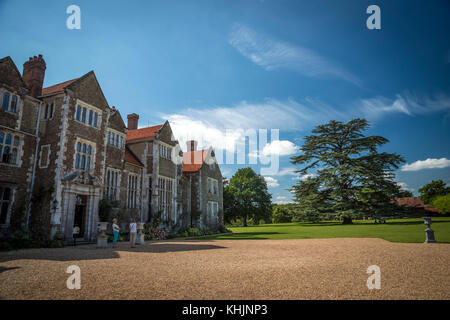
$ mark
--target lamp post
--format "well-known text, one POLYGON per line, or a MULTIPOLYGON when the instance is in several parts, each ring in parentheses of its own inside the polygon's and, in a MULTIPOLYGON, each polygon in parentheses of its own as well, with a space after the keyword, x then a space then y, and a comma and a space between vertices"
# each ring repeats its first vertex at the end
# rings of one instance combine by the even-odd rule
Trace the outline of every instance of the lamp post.
POLYGON ((430 228, 432 222, 432 218, 430 217, 424 217, 424 223, 427 227, 425 231, 426 235, 426 243, 432 243, 436 242, 434 235, 434 231, 430 228))

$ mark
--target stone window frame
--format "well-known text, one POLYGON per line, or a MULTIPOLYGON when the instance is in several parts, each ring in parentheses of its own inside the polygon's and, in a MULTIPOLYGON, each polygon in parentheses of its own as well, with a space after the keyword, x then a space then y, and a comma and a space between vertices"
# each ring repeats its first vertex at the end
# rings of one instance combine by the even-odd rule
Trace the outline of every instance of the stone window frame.
POLYGON ((129 174, 128 172, 127 187, 127 193, 126 208, 138 208, 138 203, 139 183, 139 174, 130 172, 129 174))
MULTIPOLYGON (((88 173, 94 172, 95 168, 96 150, 96 143, 92 141, 78 137, 75 140, 74 146, 73 169, 74 171, 78 170, 85 171, 90 172, 88 173), (83 155, 88 156, 90 157, 89 164, 89 169, 84 169, 81 168, 81 164, 82 158, 83 155), (81 151, 77 151, 77 146, 79 142, 81 145, 81 151), (89 145, 91 148, 91 154, 87 155, 89 145), (83 148, 84 143, 86 146, 86 153, 84 153, 82 148, 83 148), (79 164, 77 169, 77 167, 77 159, 79 159, 79 164), (77 154, 79 154, 79 158, 77 158, 77 154)), ((88 164, 87 158, 85 158, 85 168, 86 168, 87 162, 88 164)))
POLYGON ((209 194, 212 194, 217 195, 219 190, 218 185, 218 180, 210 177, 208 177, 207 180, 207 190, 209 194))
POLYGON ((220 204, 216 201, 208 201, 207 206, 207 218, 209 222, 211 222, 213 217, 218 217, 219 205, 220 204))
POLYGON ((41 145, 40 149, 39 160, 39 168, 48 168, 48 167, 50 163, 51 148, 51 144, 47 144, 45 145, 41 145), (42 164, 42 161, 44 152, 44 148, 47 148, 46 164, 42 164))
MULTIPOLYGON (((162 213, 162 220, 168 220, 172 211, 172 204, 174 197, 174 192, 176 180, 172 178, 160 175, 158 177, 158 183, 157 187, 158 193, 158 208, 162 213)), ((176 221, 176 214, 175 219, 176 221)))
POLYGON ((41 119, 44 120, 52 120, 54 115, 55 107, 55 102, 54 100, 50 103, 46 103, 42 115, 41 119), (51 112, 48 112, 49 111, 51 112))
POLYGON ((20 96, 19 95, 8 90, 2 89, 4 90, 0 90, 0 100, 1 98, 0 109, 2 110, 10 113, 17 114, 19 113, 18 107, 19 107, 20 100, 20 96), (5 110, 4 105, 5 94, 9 95, 8 96, 7 108, 5 110), (14 111, 12 108, 13 102, 13 98, 15 98, 15 102, 14 111))
POLYGON ((12 208, 14 203, 14 199, 16 188, 16 186, 8 184, 2 184, 4 183, 0 184, 0 226, 9 226, 10 224, 10 220, 12 212, 12 208), (1 218, 3 207, 6 202, 8 204, 5 221, 6 222, 2 223, 1 218), (7 187, 10 191, 9 195, 9 199, 7 200, 4 199, 4 191, 7 187))
POLYGON ((0 165, 6 165, 18 167, 21 167, 21 162, 23 142, 24 141, 23 136, 16 133, 5 130, 0 130, 0 165), (15 150, 15 162, 13 163, 9 162, 12 152, 7 156, 8 161, 3 161, 4 155, 5 147, 7 147, 13 151, 15 150), (6 144, 7 135, 11 136, 10 144, 6 144))
POLYGON ((106 170, 105 174, 104 195, 105 198, 113 201, 117 201, 120 197, 121 174, 121 170, 116 168, 108 167, 106 170))
POLYGON ((74 121, 75 121, 89 127, 99 130, 101 129, 102 114, 102 110, 79 99, 77 99, 75 104, 74 117, 74 121), (92 112, 92 124, 89 124, 89 120, 90 112, 92 112), (80 116, 79 114, 80 119, 76 119, 78 118, 78 107, 80 107, 80 116), (94 126, 94 122, 96 122, 96 126, 94 126), (82 121, 83 116, 84 117, 84 121, 82 121), (84 110, 86 111, 83 115, 84 110))
POLYGON ((107 133, 107 145, 115 147, 119 149, 125 149, 126 136, 127 135, 117 130, 110 128, 108 128, 107 133), (111 141, 111 136, 113 139, 112 144, 111 141))
POLYGON ((159 141, 158 146, 159 144, 159 156, 165 159, 172 160, 172 154, 174 147, 169 144, 159 141))

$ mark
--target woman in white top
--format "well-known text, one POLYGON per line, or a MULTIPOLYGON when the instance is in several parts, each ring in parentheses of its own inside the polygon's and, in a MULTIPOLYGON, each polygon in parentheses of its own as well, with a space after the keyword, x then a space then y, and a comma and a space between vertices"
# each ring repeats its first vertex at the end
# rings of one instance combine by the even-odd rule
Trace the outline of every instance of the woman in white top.
POLYGON ((132 218, 129 226, 130 232, 130 244, 131 248, 135 248, 136 236, 137 230, 137 226, 134 218, 132 218))

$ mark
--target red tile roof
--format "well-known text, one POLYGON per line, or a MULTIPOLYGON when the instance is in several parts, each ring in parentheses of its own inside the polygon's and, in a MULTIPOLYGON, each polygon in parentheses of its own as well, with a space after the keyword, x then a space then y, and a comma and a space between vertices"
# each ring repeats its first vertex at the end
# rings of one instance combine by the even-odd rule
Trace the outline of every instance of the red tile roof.
POLYGON ((163 127, 163 123, 162 125, 160 125, 149 127, 138 129, 132 130, 128 130, 126 140, 129 141, 147 138, 154 137, 159 130, 163 127))
POLYGON ((395 200, 397 204, 401 206, 417 208, 427 210, 425 211, 436 212, 437 214, 438 210, 437 209, 430 205, 425 205, 422 200, 418 197, 405 197, 401 198, 396 198, 395 200))
POLYGON ((52 86, 48 87, 42 89, 42 96, 50 95, 58 93, 64 92, 64 88, 66 87, 77 80, 79 79, 77 78, 75 79, 74 79, 57 84, 52 86))
POLYGON ((204 150, 200 150, 187 152, 183 153, 183 164, 182 166, 183 172, 197 172, 202 166, 205 160, 208 153, 208 149, 204 150))
POLYGON ((125 162, 126 162, 139 166, 143 166, 141 162, 140 161, 131 150, 127 147, 125 149, 125 162))

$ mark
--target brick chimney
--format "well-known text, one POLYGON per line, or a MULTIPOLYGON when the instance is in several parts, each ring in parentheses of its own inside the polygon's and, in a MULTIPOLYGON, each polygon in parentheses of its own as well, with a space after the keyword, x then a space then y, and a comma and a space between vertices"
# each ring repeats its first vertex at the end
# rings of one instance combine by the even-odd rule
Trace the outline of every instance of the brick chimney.
POLYGON ((193 140, 190 140, 186 142, 187 146, 187 150, 188 152, 192 151, 196 151, 197 147, 197 141, 193 140))
POLYGON ((37 97, 42 94, 42 90, 46 68, 46 64, 41 54, 40 53, 38 57, 30 57, 29 60, 24 63, 23 68, 23 73, 22 77, 25 83, 29 90, 29 94, 32 96, 37 97))
POLYGON ((128 123, 128 129, 130 130, 134 130, 138 128, 138 123, 139 115, 134 113, 127 115, 128 123))

